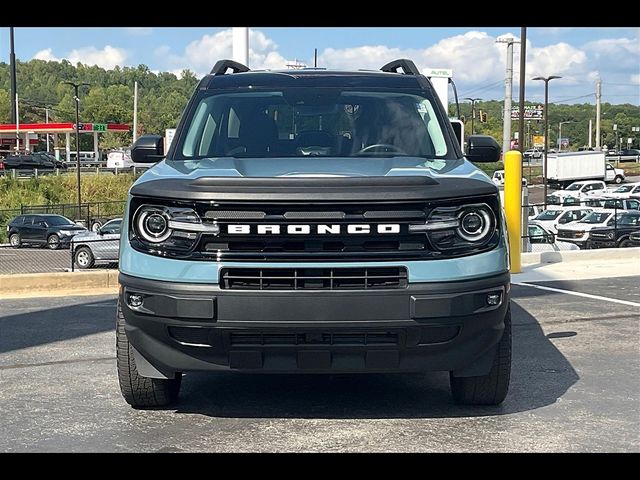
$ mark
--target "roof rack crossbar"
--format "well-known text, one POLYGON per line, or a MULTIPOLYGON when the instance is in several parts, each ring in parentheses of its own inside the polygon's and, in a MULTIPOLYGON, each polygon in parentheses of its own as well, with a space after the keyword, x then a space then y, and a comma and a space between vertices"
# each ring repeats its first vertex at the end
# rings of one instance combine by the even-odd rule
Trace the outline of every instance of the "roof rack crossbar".
POLYGON ((210 73, 214 75, 222 75, 226 74, 227 70, 231 69, 233 73, 239 73, 246 72, 250 71, 249 67, 235 61, 227 59, 217 61, 210 73))
POLYGON ((402 68, 404 74, 411 75, 420 75, 420 72, 414 63, 414 62, 408 59, 398 59, 390 62, 384 65, 380 70, 384 72, 393 73, 399 73, 397 69, 402 68))

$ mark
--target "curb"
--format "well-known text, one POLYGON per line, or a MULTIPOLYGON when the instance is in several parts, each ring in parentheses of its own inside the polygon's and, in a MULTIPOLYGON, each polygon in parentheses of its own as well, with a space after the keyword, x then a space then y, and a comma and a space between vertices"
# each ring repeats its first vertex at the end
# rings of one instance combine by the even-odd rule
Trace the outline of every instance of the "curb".
POLYGON ((9 298, 27 295, 38 296, 54 296, 63 291, 74 291, 83 292, 109 289, 117 292, 118 286, 118 270, 99 270, 87 272, 66 272, 44 273, 20 274, 0 275, 0 298, 9 298))
POLYGON ((634 247, 630 248, 601 249, 585 250, 563 251, 541 252, 534 252, 522 253, 521 257, 522 265, 579 261, 617 260, 636 260, 640 261, 640 247, 634 247))

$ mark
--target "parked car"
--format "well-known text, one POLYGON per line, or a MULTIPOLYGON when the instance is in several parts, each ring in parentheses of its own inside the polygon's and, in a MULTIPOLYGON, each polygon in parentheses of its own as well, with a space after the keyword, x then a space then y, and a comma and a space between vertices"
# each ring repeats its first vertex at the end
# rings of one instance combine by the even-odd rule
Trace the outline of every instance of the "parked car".
POLYGON ((563 225, 571 222, 580 220, 593 211, 592 208, 577 206, 576 207, 550 208, 544 211, 534 218, 537 223, 547 229, 552 233, 556 234, 559 225, 563 225))
POLYGON ((532 148, 534 149, 529 149, 523 152, 523 158, 526 159, 538 159, 542 158, 543 154, 543 151, 536 148, 532 148))
POLYGON ((528 208, 528 219, 531 220, 533 219, 542 212, 542 208, 540 206, 536 205, 529 205, 528 208))
POLYGON ((640 197, 640 182, 635 182, 622 185, 604 194, 608 197, 619 198, 623 198, 640 197))
POLYGON ((614 224, 616 215, 620 216, 623 212, 619 210, 595 210, 587 215, 581 220, 560 226, 557 228, 557 239, 573 243, 584 249, 589 247, 589 236, 591 231, 596 228, 603 227, 614 224))
POLYGON ((114 150, 109 152, 107 156, 107 161, 106 168, 111 169, 124 169, 132 167, 134 163, 132 159, 130 150, 114 150))
POLYGON ((47 214, 29 214, 16 216, 7 226, 7 236, 12 247, 17 248, 26 244, 46 245, 51 249, 57 249, 63 247, 68 247, 73 236, 79 233, 88 231, 85 227, 80 226, 64 216, 47 214))
POLYGON ((49 157, 49 154, 38 152, 28 152, 30 153, 12 154, 8 155, 3 161, 5 171, 6 170, 28 170, 32 171, 36 169, 40 171, 52 171, 56 168, 65 168, 58 165, 62 164, 62 162, 56 162, 53 156, 49 157))
MULTIPOLYGON (((493 172, 492 181, 498 186, 504 186, 504 180, 505 176, 504 174, 504 170, 497 170, 493 172)), ((522 177, 521 182, 522 180, 522 186, 525 187, 527 186, 527 182, 526 178, 522 177)))
POLYGON ((629 237, 631 233, 640 231, 640 211, 626 212, 617 217, 615 224, 606 227, 593 229, 591 233, 590 248, 632 247, 633 245, 629 237))
POLYGON ((630 246, 635 247, 640 247, 640 231, 634 231, 636 232, 632 232, 629 236, 630 246))
POLYGON ((639 162, 640 160, 640 149, 624 149, 619 152, 618 156, 620 157, 618 161, 634 161, 639 162))
POLYGON ((537 221, 533 221, 528 224, 528 239, 529 239, 527 251, 532 252, 557 251, 562 251, 579 250, 578 246, 572 243, 557 240, 555 235, 537 221))
POLYGON ((72 240, 74 252, 74 262, 77 267, 83 269, 90 268, 100 262, 118 262, 120 232, 121 228, 122 218, 117 218, 107 222, 95 232, 89 231, 76 235, 72 240))
POLYGON ((606 191, 606 185, 604 181, 576 181, 567 186, 565 189, 556 191, 547 196, 547 204, 562 204, 563 200, 567 197, 582 198, 587 196, 601 194, 606 191))
POLYGON ((625 210, 640 210, 640 200, 623 198, 609 198, 604 196, 602 197, 596 197, 584 199, 584 205, 595 208, 613 209, 618 211, 625 210))

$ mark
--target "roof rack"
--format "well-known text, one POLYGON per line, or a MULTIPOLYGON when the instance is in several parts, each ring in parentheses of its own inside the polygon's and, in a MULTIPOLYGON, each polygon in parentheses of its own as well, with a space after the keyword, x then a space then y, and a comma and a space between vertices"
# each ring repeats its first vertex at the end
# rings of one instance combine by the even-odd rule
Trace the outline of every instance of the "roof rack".
POLYGON ((233 73, 239 73, 246 72, 250 71, 249 67, 235 61, 227 59, 217 61, 210 73, 211 74, 216 76, 226 74, 227 70, 231 69, 233 73))
POLYGON ((414 62, 408 59, 397 59, 386 64, 380 68, 381 71, 391 73, 399 73, 397 69, 402 68, 404 74, 409 75, 420 75, 420 72, 414 63, 414 62))

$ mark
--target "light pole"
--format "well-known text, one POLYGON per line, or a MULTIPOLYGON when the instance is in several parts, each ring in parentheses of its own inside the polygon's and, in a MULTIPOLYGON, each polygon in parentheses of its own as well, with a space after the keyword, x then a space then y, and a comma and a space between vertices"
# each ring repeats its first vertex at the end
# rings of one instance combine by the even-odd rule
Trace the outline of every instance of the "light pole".
POLYGON ((472 110, 472 114, 471 131, 471 135, 475 134, 474 133, 474 129, 475 109, 475 102, 481 100, 481 98, 475 98, 465 97, 464 100, 468 100, 471 102, 472 110))
POLYGON ((88 86, 88 83, 78 83, 70 82, 66 81, 65 84, 71 85, 74 89, 74 98, 76 105, 76 121, 75 125, 76 135, 76 151, 77 159, 76 157, 77 171, 77 188, 78 216, 82 215, 81 214, 81 177, 80 172, 81 166, 80 161, 79 122, 79 87, 84 85, 88 86))
POLYGON ((562 135, 561 133, 562 129, 562 125, 564 124, 571 123, 575 123, 572 121, 561 121, 563 122, 559 122, 559 126, 558 143, 558 152, 561 152, 562 145, 561 142, 562 135))
POLYGON ((544 81, 545 86, 544 89, 545 94, 544 109, 544 145, 543 175, 544 189, 544 205, 545 211, 547 204, 547 166, 548 144, 548 138, 549 134, 548 127, 548 120, 549 116, 548 111, 548 84, 552 79, 556 79, 563 78, 560 76, 554 76, 544 77, 539 76, 532 79, 544 81))

